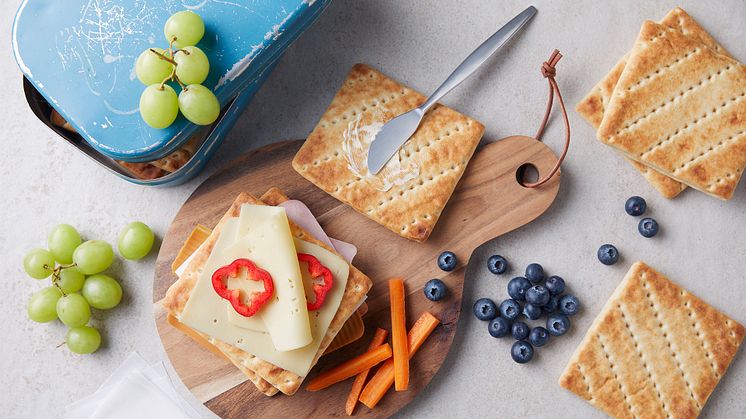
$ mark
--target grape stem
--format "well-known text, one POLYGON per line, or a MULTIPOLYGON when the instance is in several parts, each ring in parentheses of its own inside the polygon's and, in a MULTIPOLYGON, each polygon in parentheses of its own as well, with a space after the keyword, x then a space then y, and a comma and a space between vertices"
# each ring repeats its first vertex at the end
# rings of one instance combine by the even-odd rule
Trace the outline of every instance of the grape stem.
MULTIPOLYGON (((58 283, 60 279, 60 274, 62 270, 78 266, 74 263, 69 265, 60 265, 52 269, 52 285, 59 289, 63 296, 68 295, 61 288, 58 283)), ((50 269, 50 267, 45 264, 44 267, 46 269, 50 269)))
POLYGON ((166 61, 170 63, 173 67, 170 75, 163 79, 160 85, 159 90, 163 90, 165 84, 169 81, 175 81, 179 84, 182 89, 186 89, 186 87, 180 80, 176 74, 176 68, 178 64, 174 59, 174 57, 177 52, 181 52, 187 55, 189 55, 188 51, 181 49, 173 50, 173 44, 176 40, 176 37, 172 37, 169 43, 168 55, 159 52, 151 48, 150 51, 155 54, 161 59, 166 61))
POLYGON ((165 83, 172 80, 177 82, 180 86, 182 89, 186 90, 186 86, 182 83, 176 74, 176 68, 174 67, 170 75, 163 80, 160 86, 160 90, 163 90, 165 83))
POLYGON ((188 90, 186 85, 181 82, 181 81, 175 73, 175 70, 174 72, 173 79, 178 83, 183 90, 188 90))
MULTIPOLYGON (((151 48, 150 51, 155 54, 161 59, 166 61, 175 66, 178 64, 172 59, 173 58, 166 55, 167 54, 160 53, 154 49, 151 48)), ((169 55, 173 55, 172 53, 169 55)), ((169 50, 170 52, 170 47, 169 50)))

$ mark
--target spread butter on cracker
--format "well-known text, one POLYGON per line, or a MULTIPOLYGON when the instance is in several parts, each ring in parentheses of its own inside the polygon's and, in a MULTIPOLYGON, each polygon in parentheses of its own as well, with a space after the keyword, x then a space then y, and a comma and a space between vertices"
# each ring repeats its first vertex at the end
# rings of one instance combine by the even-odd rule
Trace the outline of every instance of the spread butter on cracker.
POLYGON ((319 122, 293 160, 293 166, 298 173, 337 199, 385 227, 408 239, 421 242, 428 238, 464 171, 484 132, 483 124, 442 105, 435 105, 425 116, 417 131, 377 175, 371 175, 367 168, 367 154, 370 143, 385 122, 422 104, 426 98, 366 65, 357 64, 353 68, 319 122))

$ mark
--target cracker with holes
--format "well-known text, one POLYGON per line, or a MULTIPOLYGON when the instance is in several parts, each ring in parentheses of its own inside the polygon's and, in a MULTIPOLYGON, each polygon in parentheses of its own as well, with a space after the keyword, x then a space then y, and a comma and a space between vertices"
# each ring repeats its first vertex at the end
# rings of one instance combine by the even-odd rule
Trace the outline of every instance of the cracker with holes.
POLYGON ((367 168, 367 156, 370 143, 385 122, 423 103, 426 98, 366 65, 356 64, 319 122, 293 160, 293 167, 304 177, 339 200, 405 238, 420 242, 428 238, 464 171, 484 132, 482 124, 445 106, 437 105, 427 113, 417 131, 377 175, 371 175, 367 168))
POLYGON ((615 418, 649 417, 686 418, 697 417, 734 357, 744 337, 744 327, 701 300, 642 262, 637 262, 632 267, 593 323, 559 380, 559 384, 615 418))
MULTIPOLYGON (((597 129, 603 120, 605 109, 608 105, 612 94, 627 63, 629 53, 622 57, 607 75, 600 81, 593 88, 576 107, 576 111, 590 124, 597 129)), ((676 7, 669 12, 659 23, 664 26, 675 29, 690 37, 694 38, 721 54, 728 55, 728 53, 688 14, 682 8, 676 7)), ((638 170, 653 187, 663 196, 670 199, 675 197, 687 187, 683 184, 656 170, 632 160, 627 159, 634 168, 638 170)))
POLYGON ((645 22, 613 93, 597 134, 600 140, 622 152, 630 158, 694 188, 724 200, 730 199, 746 165, 746 67, 729 57, 716 52, 698 40, 679 31, 653 22, 645 22))

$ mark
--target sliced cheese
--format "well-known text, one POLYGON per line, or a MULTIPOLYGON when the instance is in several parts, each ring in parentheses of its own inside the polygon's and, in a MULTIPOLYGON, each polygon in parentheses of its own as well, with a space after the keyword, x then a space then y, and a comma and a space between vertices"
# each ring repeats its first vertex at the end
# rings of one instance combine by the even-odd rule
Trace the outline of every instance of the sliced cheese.
MULTIPOLYGON (((212 304, 217 296, 211 286, 211 282, 205 280, 206 274, 200 277, 179 320, 186 325, 241 349, 263 360, 301 376, 306 376, 311 368, 322 341, 341 303, 349 274, 349 266, 343 259, 321 247, 296 239, 295 245, 297 252, 312 254, 333 272, 334 284, 320 310, 309 313, 313 340, 303 348, 290 351, 277 351, 269 334, 245 329, 237 326, 229 321, 226 312, 220 304, 212 304), (216 310, 211 313, 210 308, 216 310)), ((303 283, 311 283, 312 279, 307 271, 307 266, 302 266, 303 283)), ((205 272, 211 268, 211 262, 215 265, 212 254, 205 267, 205 272)), ((219 248, 221 237, 215 247, 219 248)))
MULTIPOLYGON (((221 234, 214 246, 209 260, 215 262, 211 266, 206 265, 202 273, 209 276, 211 286, 211 277, 213 272, 219 268, 233 262, 237 258, 232 258, 232 256, 225 251, 236 242, 237 238, 243 235, 240 229, 240 222, 239 218, 229 218, 221 231, 221 234)), ((232 312, 243 319, 243 327, 252 330, 267 332, 262 318, 258 315, 247 318, 238 314, 228 300, 220 299, 226 313, 232 312)), ((241 275, 243 278, 230 278, 227 285, 229 289, 240 288, 245 288, 245 284, 249 282, 244 279, 246 275, 241 275)), ((256 289, 263 288, 257 285, 256 289)), ((257 284, 254 280, 250 282, 257 284)))
MULTIPOLYGON (((295 239, 295 247, 297 252, 310 254, 316 257, 322 264, 330 269, 334 278, 333 286, 327 295, 321 309, 314 311, 309 311, 310 326, 313 337, 313 341, 307 346, 297 350, 286 352, 282 361, 287 367, 282 367, 304 377, 312 366, 313 361, 333 319, 337 312, 343 297, 349 274, 349 265, 345 260, 333 253, 317 245, 297 239, 295 239)), ((306 298, 314 299, 313 286, 315 280, 310 274, 305 263, 301 263, 300 266, 306 298)), ((239 327, 242 317, 233 310, 229 314, 230 322, 239 327)), ((253 354, 264 360, 261 355, 253 354)), ((254 334, 262 332, 253 331, 254 334)))
MULTIPOLYGON (((259 313, 266 329, 278 350, 285 351, 296 349, 308 345, 312 338, 303 289, 303 284, 293 238, 284 209, 280 207, 245 205, 240 209, 238 241, 225 252, 229 257, 238 258, 244 257, 249 259, 272 275, 274 286, 274 300, 261 309, 259 313)), ((262 330, 242 323, 253 319, 240 316, 229 317, 229 321, 237 320, 240 326, 248 329, 262 330)), ((245 286, 251 288, 260 285, 244 282, 245 286)))
MULTIPOLYGON (((225 244, 231 237, 220 237, 221 247, 213 250, 203 271, 182 315, 185 324, 254 354, 251 350, 239 346, 247 341, 243 336, 234 336, 236 330, 220 328, 215 334, 202 330, 212 324, 225 323, 233 326, 240 334, 262 329, 262 322, 276 351, 288 351, 303 347, 311 343, 312 337, 296 250, 284 209, 275 207, 244 205, 235 232, 236 242, 226 248, 225 244), (216 269, 239 258, 248 258, 261 268, 269 272, 273 279, 274 287, 273 299, 264 306, 257 315, 250 317, 229 317, 228 303, 217 295, 212 288, 210 276, 216 269), (232 320, 242 323, 242 327, 236 327, 232 320), (204 288, 204 292, 197 292, 197 288, 204 288), (227 332, 222 338, 219 332, 227 332)), ((229 280, 228 287, 236 287, 236 281, 229 280)))
MULTIPOLYGON (((349 274, 349 264, 339 256, 317 245, 299 239, 295 239, 296 250, 300 253, 306 253, 314 256, 325 266, 330 269, 333 275, 333 286, 327 295, 323 304, 319 310, 309 312, 314 341, 304 349, 315 354, 318 350, 331 322, 336 314, 342 301, 349 274)), ((308 296, 313 299, 312 285, 314 281, 309 272, 305 263, 301 263, 304 287, 308 296)))

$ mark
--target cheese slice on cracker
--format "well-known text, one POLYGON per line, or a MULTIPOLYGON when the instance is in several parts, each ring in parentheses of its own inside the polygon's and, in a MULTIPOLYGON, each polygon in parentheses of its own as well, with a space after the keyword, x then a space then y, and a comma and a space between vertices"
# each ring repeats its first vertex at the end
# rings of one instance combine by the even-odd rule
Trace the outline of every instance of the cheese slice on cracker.
POLYGON ((744 327, 693 295, 644 263, 638 261, 632 267, 593 323, 559 379, 559 384, 615 418, 653 417, 668 418, 693 418, 698 416, 712 392, 728 368, 744 338, 744 327))
MULTIPOLYGON (((223 230, 231 219, 239 218, 241 206, 245 204, 261 205, 267 203, 276 205, 288 199, 276 189, 272 189, 259 200, 246 193, 240 194, 189 263, 184 273, 169 289, 166 296, 162 301, 162 305, 172 316, 179 319, 196 285, 200 273, 204 268, 223 230)), ((222 341, 202 332, 195 330, 198 335, 214 346, 245 374, 256 386, 260 391, 267 395, 274 395, 278 390, 289 395, 295 394, 305 377, 285 369, 279 367, 237 347, 233 344, 222 341)), ((349 317, 357 310, 372 285, 371 280, 353 266, 349 264, 349 274, 339 306, 310 361, 311 366, 315 365, 349 317)), ((314 238, 293 223, 289 222, 290 229, 293 237, 320 247, 332 253, 332 249, 314 238)))
POLYGON ((337 199, 349 205, 359 212, 407 239, 422 242, 428 238, 464 171, 484 132, 482 124, 445 106, 437 105, 426 114, 417 131, 377 175, 371 175, 367 168, 368 147, 385 122, 420 105, 427 98, 368 66, 357 63, 353 68, 321 119, 293 160, 293 166, 298 173, 337 199))
POLYGON ((647 20, 643 26, 623 72, 617 84, 597 134, 600 140, 622 152, 630 158, 710 195, 726 200, 731 198, 746 163, 746 67, 729 57, 718 53, 699 41, 675 30, 647 20))

